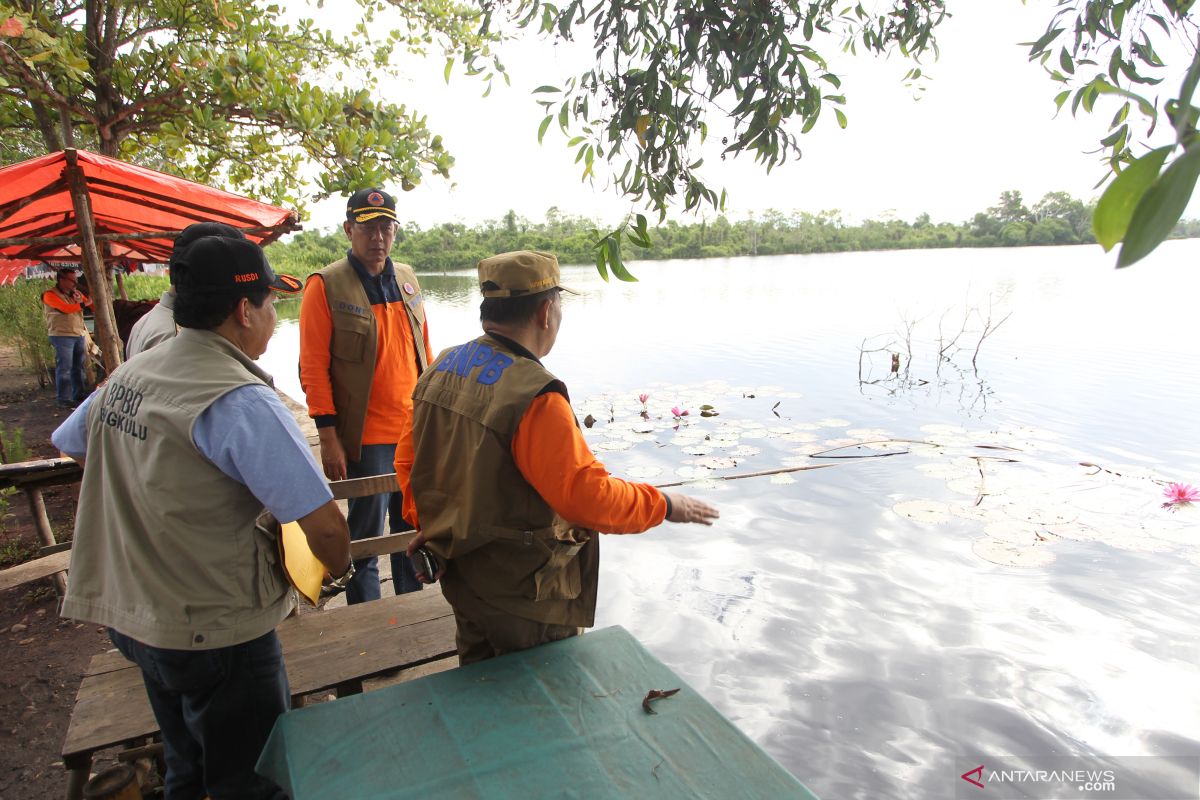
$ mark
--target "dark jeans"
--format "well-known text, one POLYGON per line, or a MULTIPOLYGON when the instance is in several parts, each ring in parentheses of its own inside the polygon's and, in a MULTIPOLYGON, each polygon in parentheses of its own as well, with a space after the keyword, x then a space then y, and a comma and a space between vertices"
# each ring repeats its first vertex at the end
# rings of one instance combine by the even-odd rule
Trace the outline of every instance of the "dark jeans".
POLYGON ((194 651, 157 648, 141 643, 109 628, 110 638, 123 655, 140 667, 149 699, 162 734, 166 764, 165 791, 167 800, 199 800, 207 796, 214 800, 286 800, 286 794, 274 783, 256 774, 254 767, 277 717, 289 708, 290 696, 279 640, 273 631, 256 639, 231 647, 194 651))
MULTIPOLYGON (((390 534, 413 529, 402 517, 403 494, 395 492, 349 499, 347 520, 352 541, 383 535, 385 513, 389 520, 390 534)), ((359 461, 347 461, 347 478, 359 478, 394 472, 394 444, 362 445, 359 461)), ((346 589, 347 604, 353 604, 380 599, 381 593, 376 556, 355 561, 356 574, 346 589)), ((416 578, 414 569, 406 554, 402 552, 390 555, 394 590, 397 595, 423 589, 423 585, 416 578)))
POLYGON ((55 378, 57 401, 61 404, 71 404, 79 402, 85 396, 84 361, 85 353, 84 338, 80 336, 49 336, 50 341, 55 351, 56 359, 55 378))

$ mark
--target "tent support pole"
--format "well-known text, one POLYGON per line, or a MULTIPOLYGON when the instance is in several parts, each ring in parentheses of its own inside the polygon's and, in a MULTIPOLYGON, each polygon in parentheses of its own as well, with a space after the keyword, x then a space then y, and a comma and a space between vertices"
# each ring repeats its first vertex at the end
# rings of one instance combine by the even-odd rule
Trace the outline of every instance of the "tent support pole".
POLYGON ((121 348, 113 313, 112 293, 106 270, 95 241, 95 230, 84 176, 78 165, 77 152, 73 149, 64 150, 67 176, 82 247, 83 263, 91 292, 95 317, 96 341, 102 352, 106 373, 111 374, 121 363, 121 348))

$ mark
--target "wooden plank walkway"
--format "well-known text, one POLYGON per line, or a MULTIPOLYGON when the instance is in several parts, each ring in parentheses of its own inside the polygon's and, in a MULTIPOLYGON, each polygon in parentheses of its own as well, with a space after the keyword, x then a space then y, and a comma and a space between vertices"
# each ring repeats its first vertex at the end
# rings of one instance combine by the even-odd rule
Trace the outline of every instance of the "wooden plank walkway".
MULTIPOLYGON (((436 585, 419 592, 336 609, 304 613, 286 620, 278 628, 290 687, 294 698, 314 692, 333 690, 340 696, 362 692, 362 681, 386 675, 398 669, 410 669, 449 659, 455 664, 454 634, 455 626, 452 611, 436 585)), ((72 773, 67 797, 76 800, 96 751, 154 736, 159 730, 146 696, 140 669, 114 651, 94 656, 82 681, 63 746, 63 763, 72 773)))

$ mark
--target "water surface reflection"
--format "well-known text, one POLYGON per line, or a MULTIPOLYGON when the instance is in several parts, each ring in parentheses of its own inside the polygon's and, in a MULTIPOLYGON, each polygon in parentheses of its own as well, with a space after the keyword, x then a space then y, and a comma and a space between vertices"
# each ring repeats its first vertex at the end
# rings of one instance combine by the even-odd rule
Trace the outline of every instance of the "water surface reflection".
MULTIPOLYGON (((931 423, 956 431, 962 447, 991 442, 1019 443, 1022 462, 1006 473, 996 468, 984 503, 1107 520, 1105 536, 1055 539, 1053 563, 1031 570, 989 563, 974 553, 982 519, 955 516, 931 525, 895 513, 896 504, 914 497, 962 508, 972 502, 914 454, 839 463, 836 468, 796 473, 788 486, 758 478, 699 486, 722 508, 722 520, 710 531, 668 525, 645 536, 605 538, 599 625, 622 624, 821 796, 828 798, 953 798, 958 774, 984 760, 1009 755, 1200 755, 1200 646, 1191 620, 1200 584, 1200 526, 1163 528, 1155 475, 1200 484, 1200 423, 1194 412, 1199 345, 1191 311, 1200 286, 1200 242, 1172 242, 1134 269, 1116 272, 1097 248, 881 253, 636 265, 637 285, 603 284, 591 268, 568 269, 567 281, 585 293, 568 301, 561 339, 546 364, 565 378, 578 408, 599 420, 587 434, 613 472, 652 473, 658 483, 698 466, 686 443, 738 461, 732 472, 775 468, 869 429, 899 439, 932 440, 931 423), (1013 315, 980 349, 977 367, 937 368, 938 320, 946 311, 990 304, 1013 315), (911 384, 893 391, 859 384, 859 349, 865 337, 902 332, 913 320, 911 384), (666 409, 679 402, 714 405, 718 418, 689 417, 676 431, 666 409), (628 428, 646 391, 655 430, 642 433, 628 428), (1101 492, 1081 459, 1120 474, 1101 492)), ((436 350, 476 335, 478 298, 470 275, 421 276, 436 350)), ((295 329, 285 322, 265 360, 285 390, 295 393, 295 329)), ((1200 520, 1200 509, 1182 509, 1174 521, 1200 520)))

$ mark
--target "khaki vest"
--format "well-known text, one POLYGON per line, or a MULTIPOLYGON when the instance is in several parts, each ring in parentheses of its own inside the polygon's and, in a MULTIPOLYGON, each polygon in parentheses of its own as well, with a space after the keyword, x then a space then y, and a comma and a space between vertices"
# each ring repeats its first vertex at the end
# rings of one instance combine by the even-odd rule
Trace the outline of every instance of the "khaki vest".
POLYGON ((600 543, 595 532, 573 526, 556 513, 524 479, 512 459, 511 448, 516 430, 531 402, 548 386, 566 396, 566 387, 534 359, 522 356, 491 337, 486 336, 444 352, 420 379, 414 392, 414 461, 410 483, 429 548, 448 561, 444 590, 452 603, 459 580, 486 602, 518 617, 546 623, 589 626, 594 622, 600 543))
MULTIPOLYGON (((322 277, 332 320, 330 374, 334 404, 337 411, 336 431, 349 460, 358 460, 361 453, 361 443, 376 361, 378 337, 376 320, 360 277, 346 258, 328 266, 316 273, 322 277)), ((404 302, 413 337, 418 363, 418 375, 429 366, 424 337, 425 316, 423 304, 404 302)), ((421 297, 415 272, 407 265, 393 262, 397 284, 410 283, 417 289, 414 299, 421 297)))
POLYGON ((270 377, 227 340, 213 332, 185 329, 177 336, 118 368, 93 399, 87 415, 88 445, 63 615, 109 626, 148 645, 172 649, 209 649, 243 643, 271 631, 296 605, 278 561, 276 541, 255 524, 263 506, 244 485, 226 476, 194 447, 191 434, 195 421, 212 403, 240 385, 271 384, 270 377))
MULTIPOLYGON (((66 314, 42 302, 47 324, 48 336, 84 336, 87 332, 82 310, 76 313, 66 314)), ((64 302, 71 302, 56 286, 46 291, 56 293, 64 302)))

